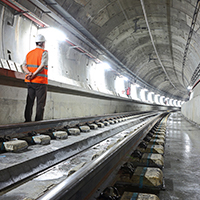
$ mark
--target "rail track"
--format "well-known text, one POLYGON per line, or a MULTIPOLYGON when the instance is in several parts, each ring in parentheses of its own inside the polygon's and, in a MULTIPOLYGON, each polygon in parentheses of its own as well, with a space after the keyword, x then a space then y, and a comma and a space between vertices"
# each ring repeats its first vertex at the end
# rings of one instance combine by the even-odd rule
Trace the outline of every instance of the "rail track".
POLYGON ((93 199, 98 198, 104 189, 109 185, 113 185, 113 180, 120 168, 149 132, 159 121, 169 113, 165 113, 157 112, 152 112, 150 113, 135 114, 131 113, 123 113, 112 115, 85 118, 58 120, 53 120, 41 122, 23 123, 21 127, 14 125, 4 127, 0 127, 0 135, 8 134, 11 137, 23 138, 25 135, 31 137, 29 133, 34 131, 38 133, 48 135, 49 130, 57 131, 64 130, 69 134, 67 139, 58 139, 50 140, 50 144, 46 145, 37 144, 28 146, 28 149, 20 151, 16 153, 12 152, 4 152, 0 154, 0 158, 5 166, 1 167, 0 175, 2 179, 0 186, 2 199, 27 199, 68 199, 72 200, 93 199), (83 132, 76 135, 70 135, 68 130, 72 128, 76 128, 83 132), (91 129, 95 127, 90 124, 98 125, 98 129, 91 129), (90 128, 88 132, 86 127, 90 128))

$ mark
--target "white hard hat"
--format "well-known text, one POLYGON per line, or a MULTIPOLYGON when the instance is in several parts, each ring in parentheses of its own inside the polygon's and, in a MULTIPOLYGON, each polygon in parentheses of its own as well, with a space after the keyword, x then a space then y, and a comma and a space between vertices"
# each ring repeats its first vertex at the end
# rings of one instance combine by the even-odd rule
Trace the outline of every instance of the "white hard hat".
POLYGON ((40 34, 36 36, 35 41, 36 42, 45 42, 46 41, 44 36, 40 34))

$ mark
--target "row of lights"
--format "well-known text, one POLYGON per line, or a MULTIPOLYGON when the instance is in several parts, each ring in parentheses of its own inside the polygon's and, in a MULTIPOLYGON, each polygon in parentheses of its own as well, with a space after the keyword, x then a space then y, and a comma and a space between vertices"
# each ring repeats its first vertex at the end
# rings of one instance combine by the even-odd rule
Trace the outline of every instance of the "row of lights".
MULTIPOLYGON (((170 97, 161 96, 159 95, 161 94, 156 94, 153 92, 149 92, 148 95, 154 95, 154 96, 157 100, 159 96, 161 97, 159 98, 165 101, 165 103, 159 103, 159 101, 155 102, 155 103, 160 104, 167 105, 176 106, 180 107, 178 106, 181 106, 181 104, 185 103, 184 102, 172 99, 168 98, 170 97), (167 104, 168 100, 170 102, 167 104), (179 102, 179 104, 177 103, 175 102, 179 102), (174 104, 172 103, 173 101, 174 103, 174 104)), ((103 63, 102 61, 101 65, 105 68, 103 69, 107 70, 111 69, 110 65, 107 63, 103 63)), ((140 90, 142 91, 140 92, 148 92, 148 89, 144 88, 140 90)), ((138 88, 141 87, 141 86, 135 83, 134 82, 134 86, 138 88)), ((128 81, 128 78, 124 76, 122 78, 125 80, 123 81, 128 81)), ((148 101, 151 103, 153 103, 153 100, 152 99, 148 101)))
MULTIPOLYGON (((57 29, 52 27, 48 27, 48 28, 40 29, 40 33, 42 34, 46 33, 43 31, 46 31, 48 29, 48 34, 44 34, 47 40, 48 43, 48 39, 49 40, 53 41, 51 40, 64 41, 69 40, 63 32, 57 29)), ((180 107, 183 102, 172 99, 169 99, 169 97, 165 98, 165 96, 161 96, 160 99, 165 99, 166 102, 169 101, 169 105, 170 103, 172 107, 173 105, 172 101, 173 102, 179 102, 179 105, 180 107)), ((106 70, 110 70, 112 69, 108 63, 104 62, 100 62, 101 67, 105 68, 103 69, 106 70)), ((150 95, 150 96, 154 94, 154 98, 157 99, 160 95, 161 94, 156 94, 153 92, 149 92, 148 95, 150 95)), ((140 90, 144 92, 148 92, 149 91, 145 88, 144 88, 140 90)), ((134 86, 138 88, 141 87, 141 86, 135 83, 134 82, 134 86)), ((128 81, 128 78, 124 76, 121 77, 125 80, 123 81, 128 81)), ((151 103, 153 103, 152 97, 149 101, 151 103)), ((161 104, 158 100, 156 103, 161 104)), ((189 90, 192 88, 188 88, 189 90)), ((145 97, 144 100, 145 102, 145 97)))
MULTIPOLYGON (((149 92, 148 91, 145 87, 145 89, 141 89, 141 91, 147 92, 149 93, 148 94, 147 97, 149 102, 152 103, 153 103, 152 96, 153 94, 154 96, 154 100, 156 104, 159 104, 172 106, 176 106, 180 107, 183 102, 184 104, 184 102, 172 99, 168 98, 170 97, 161 96, 160 94, 156 94, 153 92, 149 92), (158 98, 160 97, 160 103, 158 99, 158 98)), ((143 101, 147 101, 144 97, 143 101)))

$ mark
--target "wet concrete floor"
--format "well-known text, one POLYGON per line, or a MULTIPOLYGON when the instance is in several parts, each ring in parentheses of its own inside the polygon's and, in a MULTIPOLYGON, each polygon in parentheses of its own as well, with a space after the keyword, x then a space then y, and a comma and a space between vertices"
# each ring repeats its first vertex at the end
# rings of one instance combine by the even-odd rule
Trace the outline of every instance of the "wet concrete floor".
POLYGON ((189 122, 182 116, 180 112, 178 112, 170 115, 168 119, 167 124, 165 152, 165 167, 163 171, 165 179, 166 191, 161 191, 159 196, 160 200, 200 200, 200 128, 189 122))

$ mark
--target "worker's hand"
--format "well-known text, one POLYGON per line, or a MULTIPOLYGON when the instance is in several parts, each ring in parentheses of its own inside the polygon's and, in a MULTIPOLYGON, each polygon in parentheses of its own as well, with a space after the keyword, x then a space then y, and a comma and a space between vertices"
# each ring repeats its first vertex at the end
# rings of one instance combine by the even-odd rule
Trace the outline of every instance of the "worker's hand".
POLYGON ((27 80, 31 80, 33 78, 31 78, 33 74, 32 72, 29 72, 26 77, 27 80))
POLYGON ((36 77, 36 74, 32 73, 32 76, 31 74, 30 80, 36 77))

